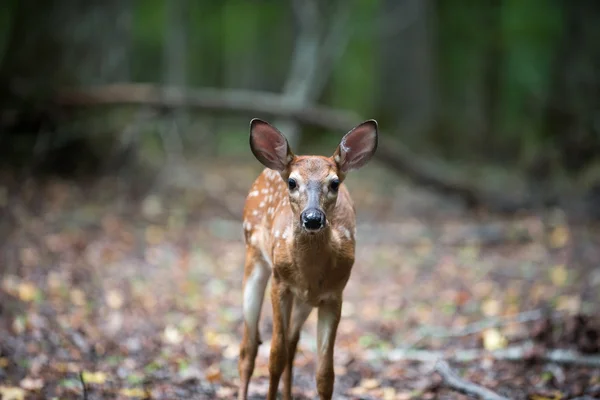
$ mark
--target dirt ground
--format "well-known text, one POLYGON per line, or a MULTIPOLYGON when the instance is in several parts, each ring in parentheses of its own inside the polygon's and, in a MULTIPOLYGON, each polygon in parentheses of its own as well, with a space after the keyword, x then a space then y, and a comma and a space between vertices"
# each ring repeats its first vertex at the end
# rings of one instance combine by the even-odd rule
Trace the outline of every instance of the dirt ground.
MULTIPOLYGON (((4 399, 91 399, 110 398, 193 399, 236 398, 238 381, 236 364, 241 330, 243 248, 240 218, 245 193, 258 170, 255 166, 226 164, 194 174, 195 185, 156 186, 142 195, 134 193, 135 182, 106 178, 95 182, 19 179, 3 173, 0 191, 0 397, 4 399)), ((576 252, 586 252, 586 259, 600 260, 598 228, 568 226, 560 211, 505 219, 464 213, 457 204, 411 186, 376 169, 348 179, 356 203, 359 223, 357 258, 352 278, 348 284, 336 348, 336 399, 468 399, 444 381, 431 359, 418 361, 416 354, 427 356, 443 351, 452 370, 463 379, 512 399, 547 399, 600 398, 600 365, 551 361, 543 358, 550 350, 568 350, 592 360, 600 354, 600 326, 597 313, 600 302, 600 272, 596 266, 574 261, 576 252), (527 344, 534 346, 512 360, 499 360, 495 353, 527 344), (466 350, 477 350, 477 355, 461 362, 460 354, 466 350)), ((316 316, 313 312, 305 327, 296 359, 294 390, 297 399, 315 399, 315 364, 316 316)), ((262 344, 250 390, 253 399, 264 398, 267 389, 269 341, 271 335, 270 302, 266 299, 261 326, 262 344)))

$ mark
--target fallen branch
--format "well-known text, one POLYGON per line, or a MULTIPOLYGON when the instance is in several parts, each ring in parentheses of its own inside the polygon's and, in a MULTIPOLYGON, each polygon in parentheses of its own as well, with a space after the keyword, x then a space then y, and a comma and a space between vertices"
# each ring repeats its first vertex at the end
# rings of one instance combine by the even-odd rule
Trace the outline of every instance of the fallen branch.
POLYGON ((447 360, 453 360, 459 362, 469 362, 487 357, 498 360, 519 362, 529 360, 534 361, 553 362, 559 364, 571 365, 600 368, 600 355, 585 355, 573 350, 560 349, 536 350, 535 346, 531 342, 520 346, 513 346, 491 352, 477 349, 467 350, 458 350, 446 353, 442 351, 407 349, 398 349, 388 352, 386 356, 390 361, 410 361, 435 362, 440 359, 447 360))
MULTIPOLYGON (((352 112, 336 110, 322 106, 307 106, 300 108, 292 101, 281 95, 266 92, 204 88, 182 90, 176 87, 164 87, 148 84, 135 84, 123 83, 96 87, 63 90, 54 98, 57 104, 63 107, 109 105, 146 105, 164 109, 183 107, 194 108, 216 112, 232 112, 260 116, 266 116, 290 119, 338 132, 345 132, 363 120, 360 116, 352 112)), ((456 196, 462 199, 469 208, 483 207, 498 213, 513 213, 521 209, 530 209, 534 204, 528 199, 508 197, 504 192, 492 192, 468 182, 455 172, 446 164, 419 157, 400 143, 392 143, 388 142, 378 148, 376 159, 388 167, 403 174, 416 184, 429 187, 443 194, 456 196)))
MULTIPOLYGON (((439 328, 424 328, 420 334, 425 337, 442 338, 451 338, 462 337, 481 332, 489 328, 497 328, 512 323, 524 323, 539 320, 549 315, 545 310, 540 309, 536 309, 508 316, 491 318, 469 324, 464 327, 451 329, 439 328)), ((560 313, 556 313, 557 317, 560 313)))
POLYGON ((468 395, 473 395, 485 400, 507 400, 509 399, 494 392, 484 387, 465 380, 461 378, 452 370, 447 362, 443 360, 438 360, 435 367, 436 372, 438 372, 446 384, 451 388, 468 395))

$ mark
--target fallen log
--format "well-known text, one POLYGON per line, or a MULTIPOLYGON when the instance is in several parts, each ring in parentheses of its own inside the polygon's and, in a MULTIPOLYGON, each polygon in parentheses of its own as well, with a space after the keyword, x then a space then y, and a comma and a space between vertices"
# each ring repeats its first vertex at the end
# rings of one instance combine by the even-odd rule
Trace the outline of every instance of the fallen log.
MULTIPOLYGON (((182 107, 218 112, 246 114, 259 117, 275 117, 284 118, 338 132, 344 132, 361 122, 363 118, 353 112, 333 109, 323 106, 308 106, 300 108, 281 95, 267 92, 212 88, 192 89, 172 87, 165 87, 149 84, 122 83, 103 86, 65 89, 59 92, 54 99, 56 105, 64 107, 78 107, 112 105, 144 105, 166 110, 182 107)), ((387 141, 384 145, 380 146, 375 156, 377 160, 387 167, 404 175, 414 183, 446 195, 455 196, 463 200, 468 209, 483 208, 495 213, 510 214, 533 207, 533 202, 527 198, 513 198, 500 191, 494 192, 475 185, 452 171, 449 165, 419 156, 397 141, 393 143, 387 141)))

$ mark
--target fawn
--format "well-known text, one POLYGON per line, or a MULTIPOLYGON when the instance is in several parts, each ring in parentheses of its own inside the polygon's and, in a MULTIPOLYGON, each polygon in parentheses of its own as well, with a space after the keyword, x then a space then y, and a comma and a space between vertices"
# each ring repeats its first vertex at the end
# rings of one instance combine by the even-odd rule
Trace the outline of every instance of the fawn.
POLYGON ((359 168, 366 164, 376 151, 378 141, 377 122, 372 120, 365 121, 348 132, 331 157, 294 155, 282 133, 265 121, 253 119, 250 124, 250 148, 255 157, 266 167, 255 181, 246 200, 243 216, 243 223, 246 252, 243 285, 243 306, 244 326, 238 365, 241 382, 238 399, 246 399, 260 340, 259 320, 266 287, 271 275, 271 297, 273 313, 273 329, 269 362, 270 381, 267 399, 276 399, 280 378, 284 375, 283 399, 291 399, 293 363, 302 326, 314 307, 318 308, 317 344, 318 348, 317 388, 320 399, 331 399, 334 385, 333 353, 337 329, 341 314, 343 291, 349 279, 355 256, 355 209, 349 193, 343 182, 348 172, 359 168))

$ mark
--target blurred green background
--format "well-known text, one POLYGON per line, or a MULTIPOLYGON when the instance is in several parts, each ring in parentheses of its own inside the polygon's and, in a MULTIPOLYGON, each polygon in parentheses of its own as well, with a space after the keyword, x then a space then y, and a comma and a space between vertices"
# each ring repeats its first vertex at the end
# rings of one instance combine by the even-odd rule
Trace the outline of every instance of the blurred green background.
MULTIPOLYGON (((36 159, 65 160, 81 154, 82 139, 93 142, 87 162, 117 163, 107 149, 127 149, 117 160, 136 163, 141 149, 155 159, 165 150, 155 121, 176 120, 178 145, 193 157, 247 152, 247 117, 262 115, 223 107, 220 113, 200 107, 153 107, 139 98, 135 107, 75 107, 55 104, 59 92, 67 88, 112 84, 145 83, 174 86, 187 93, 204 87, 276 93, 301 109, 314 104, 353 112, 365 118, 377 118, 384 133, 384 143, 400 143, 424 156, 466 167, 466 176, 481 168, 492 171, 483 180, 501 174, 552 187, 554 193, 565 188, 556 182, 575 182, 586 190, 597 184, 600 142, 599 121, 600 5, 593 1, 543 0, 499 0, 477 1, 455 0, 387 0, 305 1, 239 0, 213 1, 115 0, 80 2, 4 1, 0 34, 2 101, 2 143, 14 153, 3 160, 30 165, 32 148, 36 159), (123 140, 123 133, 130 124, 136 125, 135 133, 123 140), (58 157, 50 154, 68 148, 58 157), (152 113, 139 116, 141 108, 152 113)), ((322 127, 277 120, 298 152, 326 151, 340 139, 322 127)), ((65 169, 71 173, 81 167, 81 160, 72 161, 65 169)))

